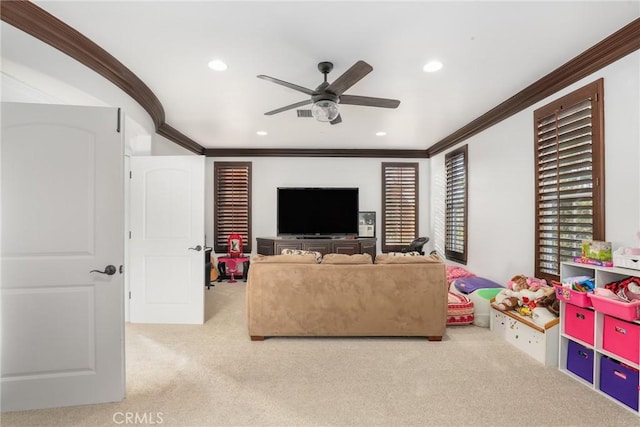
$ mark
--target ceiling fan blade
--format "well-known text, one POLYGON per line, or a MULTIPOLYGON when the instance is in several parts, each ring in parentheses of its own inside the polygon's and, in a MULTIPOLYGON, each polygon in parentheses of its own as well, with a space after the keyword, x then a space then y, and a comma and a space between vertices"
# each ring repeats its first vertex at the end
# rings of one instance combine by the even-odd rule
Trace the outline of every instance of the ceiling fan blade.
POLYGON ((373 70, 371 66, 364 61, 360 60, 329 85, 326 90, 339 96, 373 70))
POLYGON ((312 100, 309 99, 292 104, 264 113, 266 115, 272 115, 285 111, 296 108, 302 106, 307 105, 312 103, 312 100))
POLYGON ((339 114, 335 119, 330 122, 331 126, 332 125, 338 124, 342 122, 341 115, 339 114))
POLYGON ((272 82, 289 88, 306 94, 311 95, 313 94, 313 90, 297 85, 281 80, 271 77, 264 75, 257 75, 258 78, 272 82))
POLYGON ((339 103, 342 104, 355 105, 376 107, 391 108, 397 108, 401 102, 399 100, 380 98, 360 96, 350 95, 341 95, 339 103))

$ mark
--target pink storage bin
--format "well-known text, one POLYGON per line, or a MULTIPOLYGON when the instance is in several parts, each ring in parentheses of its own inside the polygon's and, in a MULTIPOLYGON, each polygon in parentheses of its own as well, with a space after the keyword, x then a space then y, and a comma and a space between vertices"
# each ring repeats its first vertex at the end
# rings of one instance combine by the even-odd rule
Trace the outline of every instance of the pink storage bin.
POLYGON ((576 306, 568 303, 565 307, 566 312, 565 316, 564 333, 590 345, 594 344, 595 313, 591 310, 586 308, 576 306))
POLYGON ((557 299, 561 300, 568 303, 581 307, 591 307, 592 305, 591 300, 587 296, 587 292, 581 292, 574 290, 569 287, 565 287, 560 285, 554 285, 557 299))
POLYGON ((624 320, 633 321, 640 319, 640 301, 636 301, 628 303, 623 301, 619 301, 614 299, 589 293, 588 296, 590 298, 595 310, 605 314, 617 317, 624 320))
POLYGON ((603 349, 631 361, 635 363, 640 363, 640 325, 633 323, 624 321, 614 317, 608 316, 604 316, 603 327, 603 349))

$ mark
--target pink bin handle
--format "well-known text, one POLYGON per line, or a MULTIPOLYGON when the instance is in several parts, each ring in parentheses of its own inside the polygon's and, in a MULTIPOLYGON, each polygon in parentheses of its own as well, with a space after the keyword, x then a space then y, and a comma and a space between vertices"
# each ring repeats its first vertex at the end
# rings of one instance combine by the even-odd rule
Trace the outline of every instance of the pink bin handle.
POLYGON ((615 375, 621 378, 626 380, 627 377, 626 374, 623 373, 619 371, 615 370, 614 371, 613 370, 614 374, 615 375))

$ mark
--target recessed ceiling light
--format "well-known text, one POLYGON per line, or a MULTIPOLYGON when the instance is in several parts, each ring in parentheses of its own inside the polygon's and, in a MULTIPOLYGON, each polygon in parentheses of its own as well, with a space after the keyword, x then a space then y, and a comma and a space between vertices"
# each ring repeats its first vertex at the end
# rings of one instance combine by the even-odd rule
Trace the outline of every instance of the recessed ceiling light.
POLYGON ((268 132, 261 130, 262 131, 257 131, 256 134, 260 136, 264 136, 268 135, 268 132))
POLYGON ((440 61, 434 60, 435 61, 431 61, 424 65, 423 70, 426 72, 435 72, 439 70, 443 67, 443 65, 440 61))
POLYGON ((377 133, 376 131, 376 136, 386 136, 387 134, 386 132, 382 131, 378 131, 377 133))
POLYGON ((228 68, 227 64, 220 60, 213 60, 208 63, 209 68, 210 68, 216 71, 223 71, 227 69, 228 68))

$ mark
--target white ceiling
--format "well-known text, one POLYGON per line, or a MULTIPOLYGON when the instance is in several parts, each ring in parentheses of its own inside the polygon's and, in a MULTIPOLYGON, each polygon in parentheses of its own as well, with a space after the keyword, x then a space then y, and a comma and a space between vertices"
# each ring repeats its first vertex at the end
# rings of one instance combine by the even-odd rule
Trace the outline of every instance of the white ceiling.
MULTIPOLYGON (((206 148, 343 148, 366 149, 426 149, 640 16, 640 0, 630 1, 508 2, 354 1, 261 1, 255 2, 233 1, 35 1, 37 5, 69 24, 112 54, 148 85, 164 106, 167 123, 206 148), (323 80, 316 63, 331 60, 335 67, 329 78, 331 82, 359 59, 373 65, 374 71, 344 93, 401 100, 398 110, 346 105, 341 106, 342 123, 334 126, 307 118, 298 118, 294 109, 270 117, 263 113, 308 98, 305 94, 256 78, 260 73, 313 89, 323 80), (423 64, 432 59, 442 60, 445 68, 433 74, 422 72, 423 64), (206 64, 217 57, 229 65, 223 73, 210 70, 206 64), (255 135, 260 129, 268 132, 267 136, 255 135), (375 136, 376 131, 386 131, 385 137, 375 136)), ((3 55, 12 61, 29 63, 29 53, 11 33, 3 31, 3 55)))

